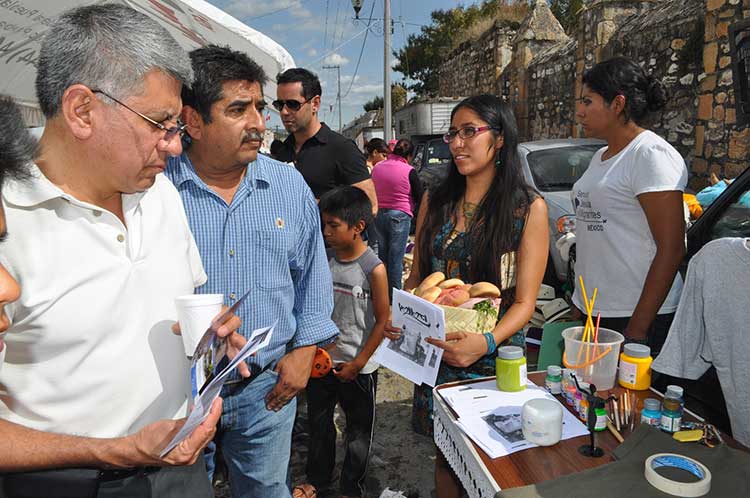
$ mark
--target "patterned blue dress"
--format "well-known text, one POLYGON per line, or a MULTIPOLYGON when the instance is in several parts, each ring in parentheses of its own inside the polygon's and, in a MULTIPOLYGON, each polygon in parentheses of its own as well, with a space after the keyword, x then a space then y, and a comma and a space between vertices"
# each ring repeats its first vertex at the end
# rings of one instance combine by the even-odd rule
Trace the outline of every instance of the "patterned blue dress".
MULTIPOLYGON (((457 231, 449 215, 448 220, 434 239, 431 263, 431 272, 441 271, 445 274, 447 279, 454 278, 462 278, 468 275, 471 259, 470 243, 466 233, 457 231)), ((433 433, 433 410, 432 387, 424 384, 414 386, 412 414, 412 427, 415 432, 432 437, 433 433)), ((495 375, 495 354, 488 354, 483 357, 473 364, 464 368, 454 367, 442 362, 437 375, 436 385, 456 381, 495 375)), ((508 339, 503 345, 516 345, 525 349, 525 336, 523 331, 519 331, 508 339)), ((517 250, 523 230, 524 219, 520 218, 516 222, 514 229, 513 250, 517 250)), ((512 303, 502 302, 498 320, 505 312, 512 303)))

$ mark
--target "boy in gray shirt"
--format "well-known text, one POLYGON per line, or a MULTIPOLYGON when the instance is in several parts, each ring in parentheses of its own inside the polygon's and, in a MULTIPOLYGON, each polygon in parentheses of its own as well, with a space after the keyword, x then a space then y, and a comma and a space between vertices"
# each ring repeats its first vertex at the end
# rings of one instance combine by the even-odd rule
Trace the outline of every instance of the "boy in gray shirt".
POLYGON ((341 332, 329 351, 335 368, 323 378, 311 378, 306 389, 310 427, 310 444, 307 463, 307 478, 316 487, 326 486, 332 481, 335 462, 336 431, 333 420, 335 405, 340 402, 346 418, 346 452, 340 478, 340 494, 345 497, 360 497, 365 495, 364 483, 374 428, 374 416, 378 365, 369 359, 382 341, 384 328, 389 316, 389 294, 386 270, 384 265, 362 239, 361 234, 373 220, 370 201, 363 191, 355 187, 349 186, 329 191, 320 200, 319 207, 321 212, 325 241, 330 246, 329 263, 333 279, 334 307, 332 318, 341 332))

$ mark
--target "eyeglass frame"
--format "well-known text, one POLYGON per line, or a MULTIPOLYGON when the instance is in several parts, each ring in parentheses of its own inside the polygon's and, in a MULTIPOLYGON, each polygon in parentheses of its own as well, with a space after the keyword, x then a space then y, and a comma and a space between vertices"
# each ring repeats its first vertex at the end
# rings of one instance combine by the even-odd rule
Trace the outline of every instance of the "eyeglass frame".
POLYGON ((278 112, 282 112, 285 106, 292 112, 297 112, 306 104, 312 101, 315 97, 310 99, 306 99, 304 102, 300 102, 294 99, 285 99, 287 100, 278 99, 274 100, 271 104, 278 112), (291 102, 293 102, 298 105, 297 110, 288 104, 291 102))
POLYGON ((474 137, 478 134, 488 130, 493 130, 498 131, 497 128, 489 125, 480 127, 466 126, 458 129, 454 131, 449 131, 443 135, 442 139, 446 144, 450 144, 457 136, 463 140, 469 139, 474 137), (462 136, 462 133, 465 133, 464 130, 470 130, 469 129, 473 130, 472 134, 468 136, 462 136))
POLYGON ((179 135, 181 137, 185 135, 187 127, 187 125, 183 123, 178 119, 176 124, 178 125, 168 128, 164 125, 133 109, 127 105, 103 91, 98 89, 90 89, 94 93, 98 93, 103 95, 137 115, 155 127, 165 132, 163 139, 167 142, 171 142, 174 137, 179 135))

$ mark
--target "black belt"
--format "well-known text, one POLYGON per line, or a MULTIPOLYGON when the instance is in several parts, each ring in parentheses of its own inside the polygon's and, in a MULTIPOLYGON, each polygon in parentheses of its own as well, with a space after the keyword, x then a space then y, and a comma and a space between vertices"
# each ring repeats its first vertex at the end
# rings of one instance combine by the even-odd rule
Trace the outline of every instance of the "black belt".
POLYGON ((8 498, 96 498, 100 483, 116 481, 140 475, 144 477, 160 470, 160 467, 137 467, 139 468, 109 469, 77 468, 54 469, 5 474, 0 477, 2 496, 8 498))

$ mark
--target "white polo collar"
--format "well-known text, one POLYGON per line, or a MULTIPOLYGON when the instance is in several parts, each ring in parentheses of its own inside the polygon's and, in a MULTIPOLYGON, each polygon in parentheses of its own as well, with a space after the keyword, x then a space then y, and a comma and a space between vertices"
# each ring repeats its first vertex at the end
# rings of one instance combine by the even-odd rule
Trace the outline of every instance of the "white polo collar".
MULTIPOLYGON (((40 170, 37 165, 33 163, 29 165, 30 177, 24 181, 12 181, 7 183, 2 192, 3 200, 10 204, 22 207, 32 207, 54 199, 64 199, 79 206, 100 211, 103 208, 79 200, 64 191, 59 187, 51 182, 40 170)), ((139 192, 132 194, 122 194, 123 200, 123 207, 126 211, 139 203, 145 192, 139 192)))

